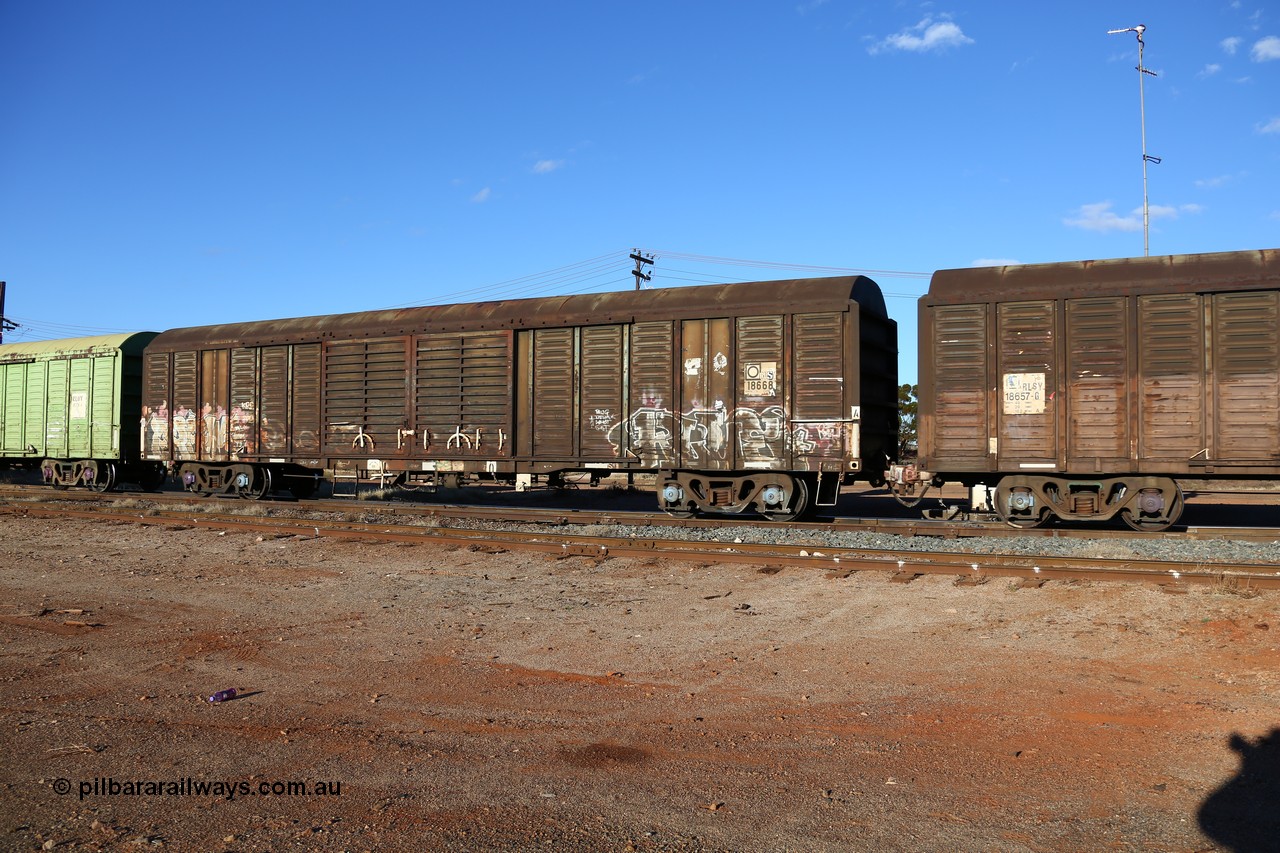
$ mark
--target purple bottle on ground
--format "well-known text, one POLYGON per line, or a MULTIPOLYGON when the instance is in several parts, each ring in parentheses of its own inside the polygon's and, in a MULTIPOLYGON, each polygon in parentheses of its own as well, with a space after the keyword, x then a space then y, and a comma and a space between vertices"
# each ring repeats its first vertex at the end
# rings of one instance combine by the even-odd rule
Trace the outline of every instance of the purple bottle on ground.
POLYGON ((234 687, 218 691, 208 697, 209 703, 218 703, 233 699, 237 696, 237 691, 234 687))

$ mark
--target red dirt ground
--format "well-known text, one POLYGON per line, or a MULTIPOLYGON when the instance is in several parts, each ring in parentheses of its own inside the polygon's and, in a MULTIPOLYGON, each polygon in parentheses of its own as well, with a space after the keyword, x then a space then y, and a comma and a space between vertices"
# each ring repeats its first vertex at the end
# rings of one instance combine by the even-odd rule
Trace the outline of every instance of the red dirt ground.
POLYGON ((1178 596, 1145 586, 1052 583, 1029 589, 1003 579, 968 587, 938 576, 900 585, 879 572, 836 576, 786 569, 450 550, 434 546, 312 540, 6 515, 0 519, 0 767, 0 846, 8 849, 377 850, 1263 850, 1280 848, 1280 594, 1203 588, 1178 596), (206 696, 228 686, 242 691, 234 701, 211 705, 206 696), (306 793, 284 794, 288 782, 308 784, 306 793))

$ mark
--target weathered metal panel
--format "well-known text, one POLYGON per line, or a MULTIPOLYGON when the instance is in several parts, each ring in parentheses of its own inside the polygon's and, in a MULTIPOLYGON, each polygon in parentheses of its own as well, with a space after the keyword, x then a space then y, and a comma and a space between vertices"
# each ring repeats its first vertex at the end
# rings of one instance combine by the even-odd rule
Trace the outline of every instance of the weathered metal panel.
POLYGON ((1067 366, 1066 385, 1069 420, 1067 428, 1067 468, 1077 470, 1114 471, 1119 464, 1130 457, 1130 412, 1129 386, 1130 366, 1129 300, 1122 296, 1069 300, 1066 304, 1066 326, 1067 366))
POLYGON ((735 430, 732 422, 734 383, 730 368, 733 359, 731 342, 732 322, 726 317, 682 321, 681 326, 681 402, 679 464, 686 468, 706 470, 727 470, 735 467, 735 430))
POLYGON ((157 352, 345 340, 431 333, 559 328, 771 314, 781 306, 800 313, 845 312, 854 292, 860 288, 866 308, 885 314, 874 283, 863 277, 839 277, 654 289, 641 291, 629 290, 534 299, 507 300, 226 324, 167 330, 154 345, 157 352))
MULTIPOLYGON (((140 419, 138 363, 144 346, 155 337, 155 333, 135 333, 17 344, 0 345, 0 456, 27 460, 41 457, 119 459, 122 451, 122 424, 128 423, 130 435, 140 419)), ((128 449, 136 454, 136 441, 128 449)))
POLYGON ((645 467, 667 467, 675 465, 680 434, 677 404, 673 389, 675 370, 674 330, 671 322, 636 322, 631 328, 629 390, 629 412, 626 421, 616 429, 613 440, 622 459, 638 459, 645 467))
POLYGON ((734 414, 735 428, 739 465, 745 468, 782 469, 791 467, 790 437, 785 378, 787 361, 784 357, 784 315, 777 314, 764 316, 738 318, 736 325, 736 346, 737 407, 734 414))
POLYGON ((989 303, 1042 299, 1064 299, 1087 298, 1104 295, 1133 297, 1148 295, 1277 289, 1280 285, 1280 249, 1251 251, 1140 257, 1012 266, 940 270, 933 274, 927 299, 933 305, 950 304, 989 303))
POLYGON ((88 452, 82 455, 91 458, 118 458, 120 441, 120 389, 118 378, 121 366, 119 354, 96 356, 91 359, 89 398, 90 423, 88 452))
MULTIPOLYGON (((24 428, 20 446, 34 448, 41 450, 44 446, 47 427, 46 414, 48 361, 41 361, 33 364, 26 374, 26 384, 24 390, 24 428)), ((73 430, 71 436, 71 444, 88 444, 87 427, 87 399, 84 399, 84 411, 78 422, 84 425, 84 434, 78 437, 73 430)), ((77 423, 73 414, 72 427, 77 423)))
POLYGON ((289 419, 291 390, 289 346, 266 346, 259 351, 258 396, 256 410, 250 413, 256 427, 257 453, 270 458, 283 458, 289 456, 289 419))
POLYGON ((1057 464, 1058 440, 1056 330, 1056 302, 1046 301, 1002 303, 997 308, 997 371, 1000 384, 1000 403, 998 409, 998 456, 1000 468, 1008 470, 1032 469, 1049 470, 1057 464))
POLYGON ((230 407, 227 418, 227 427, 230 456, 234 459, 253 457, 259 453, 257 434, 257 415, 259 408, 259 349, 255 347, 233 348, 230 353, 230 407))
POLYGON ((319 456, 321 452, 322 425, 321 420, 321 344, 298 344, 291 346, 291 391, 289 431, 293 454, 305 460, 319 456))
POLYGON ((142 396, 145 403, 142 409, 141 426, 142 458, 160 461, 172 459, 171 408, 171 369, 173 354, 164 352, 147 352, 144 359, 142 396))
POLYGON ((435 456, 474 455, 489 458, 510 455, 511 391, 512 335, 508 332, 420 335, 416 342, 415 424, 412 436, 405 436, 403 441, 435 456))
POLYGON ((384 338, 330 343, 324 347, 323 391, 326 452, 334 456, 361 457, 388 457, 400 454, 401 431, 408 422, 407 390, 408 376, 407 338, 384 338))
POLYGON ((532 353, 532 449, 534 456, 544 459, 570 459, 574 456, 575 366, 576 357, 574 328, 540 329, 534 331, 532 353))
POLYGON ((958 465, 984 467, 989 453, 995 451, 989 446, 988 379, 988 306, 983 304, 936 307, 931 313, 932 324, 921 323, 921 334, 930 333, 932 361, 921 366, 931 375, 922 384, 921 414, 929 413, 929 421, 920 435, 920 453, 930 466, 958 465), (931 399, 923 392, 928 386, 935 390, 931 399))
POLYGON ((792 319, 793 374, 792 378, 793 420, 800 421, 837 420, 847 416, 843 409, 843 382, 844 372, 842 358, 844 343, 842 332, 842 314, 824 313, 820 314, 797 314, 792 319))
POLYGON ((823 461, 840 460, 846 455, 846 441, 851 437, 846 428, 852 413, 846 406, 846 353, 853 343, 847 336, 854 334, 852 325, 846 328, 847 313, 796 314, 792 317, 791 432, 793 467, 821 471, 823 461))
POLYGON ((15 391, 25 379, 26 364, 4 364, 0 363, 0 454, 9 455, 21 452, 19 425, 22 421, 21 410, 22 396, 15 391))
POLYGON ((1210 459, 1225 461, 1246 461, 1267 460, 1280 463, 1280 291, 1216 294, 1212 301, 1212 360, 1215 380, 1213 406, 1213 444, 1210 459))
POLYGON ((622 325, 588 326, 580 329, 580 379, 578 424, 579 428, 579 456, 589 459, 609 459, 615 456, 615 450, 610 440, 611 430, 625 417, 625 360, 626 338, 622 325))
POLYGON ((172 436, 173 452, 176 459, 185 460, 198 458, 199 412, 200 407, 197 369, 199 354, 194 351, 173 352, 172 407, 173 417, 172 436))
POLYGON ((45 404, 45 434, 44 455, 56 458, 69 458, 71 445, 68 427, 68 413, 70 397, 71 360, 56 360, 43 363, 43 367, 47 372, 47 386, 45 404))
POLYGON ((230 352, 225 349, 204 351, 200 353, 198 373, 200 406, 198 424, 198 455, 202 460, 225 461, 229 458, 228 408, 230 395, 230 352))
POLYGON ((1202 297, 1194 293, 1138 297, 1139 394, 1140 398, 1138 458, 1158 462, 1174 461, 1180 464, 1206 451, 1205 426, 1205 409, 1204 307, 1202 297))

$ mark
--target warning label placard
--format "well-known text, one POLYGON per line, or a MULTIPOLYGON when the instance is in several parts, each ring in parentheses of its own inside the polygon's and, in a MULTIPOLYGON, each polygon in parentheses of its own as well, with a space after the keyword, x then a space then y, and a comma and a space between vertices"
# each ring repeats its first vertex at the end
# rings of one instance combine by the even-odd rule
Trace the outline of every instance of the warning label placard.
POLYGON ((776 380, 777 368, 777 362, 748 362, 743 365, 743 396, 775 396, 777 392, 777 384, 776 380))
POLYGON ((1046 407, 1045 373, 1010 373, 1003 376, 1003 413, 1007 415, 1028 414, 1039 414, 1044 412, 1046 407))

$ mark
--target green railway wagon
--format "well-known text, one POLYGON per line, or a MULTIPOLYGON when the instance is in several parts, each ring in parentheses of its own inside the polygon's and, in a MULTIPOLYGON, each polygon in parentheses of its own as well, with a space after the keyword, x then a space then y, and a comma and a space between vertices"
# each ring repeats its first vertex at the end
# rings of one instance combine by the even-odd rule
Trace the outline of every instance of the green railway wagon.
POLYGON ((164 483, 164 466, 140 459, 142 420, 141 387, 142 353, 157 333, 136 333, 0 345, 0 466, 40 470, 44 482, 57 488, 80 486, 106 492, 122 481, 133 482, 151 491, 164 483))

